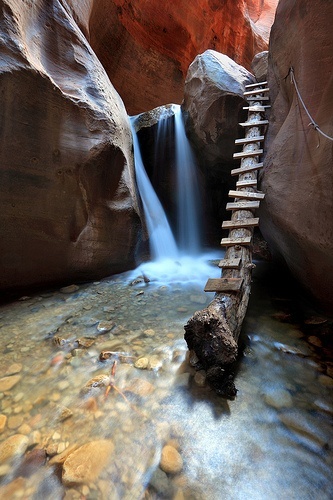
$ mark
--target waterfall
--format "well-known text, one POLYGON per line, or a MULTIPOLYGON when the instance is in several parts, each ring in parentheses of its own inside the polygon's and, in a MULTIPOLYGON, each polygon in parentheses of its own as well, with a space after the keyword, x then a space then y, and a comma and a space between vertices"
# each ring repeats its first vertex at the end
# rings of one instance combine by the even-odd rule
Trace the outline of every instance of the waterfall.
POLYGON ((201 199, 197 171, 196 161, 189 142, 186 135, 180 105, 172 105, 175 121, 175 158, 177 185, 177 219, 178 223, 177 230, 177 240, 181 253, 194 255, 200 252, 201 203, 201 199))
POLYGON ((146 172, 141 155, 140 146, 134 126, 136 117, 130 117, 133 140, 135 166, 137 183, 143 206, 148 231, 150 240, 150 246, 152 260, 175 259, 178 257, 178 249, 165 213, 146 172))

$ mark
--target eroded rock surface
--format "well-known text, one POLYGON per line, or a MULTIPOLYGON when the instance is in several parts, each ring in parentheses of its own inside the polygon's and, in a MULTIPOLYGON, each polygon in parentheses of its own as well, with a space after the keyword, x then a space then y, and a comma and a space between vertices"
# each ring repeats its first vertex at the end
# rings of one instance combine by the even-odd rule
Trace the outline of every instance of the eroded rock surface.
POLYGON ((309 2, 281 0, 277 10, 276 19, 271 32, 269 69, 269 87, 272 107, 266 145, 267 150, 261 188, 267 194, 261 206, 261 229, 275 254, 282 256, 295 276, 321 303, 332 310, 333 300, 332 290, 333 276, 333 224, 332 141, 323 137, 312 127, 291 83, 289 71, 292 65, 301 96, 315 122, 327 134, 333 138, 333 86, 331 78, 333 34, 331 27, 333 16, 333 3, 320 0, 309 2))
MULTIPOLYGON (((94 278, 103 276, 126 269, 134 263, 134 252, 140 226, 137 210, 131 155, 131 137, 128 119, 122 100, 112 86, 103 68, 83 35, 66 3, 59 0, 51 2, 5 0, 1 5, 0 80, 1 105, 0 109, 1 137, 0 159, 1 169, 0 221, 1 227, 0 254, 0 285, 2 289, 94 278)), ((86 1, 77 12, 76 18, 84 31, 86 1)))
POLYGON ((105 68, 111 80, 123 99, 130 114, 136 114, 170 102, 181 103, 183 96, 183 86, 188 67, 196 56, 209 48, 226 54, 240 64, 249 68, 253 57, 256 53, 267 49, 268 38, 275 11, 277 0, 227 0, 223 2, 215 0, 201 0, 170 2, 150 2, 115 0, 102 0, 93 2, 86 1, 86 10, 89 15, 89 31, 91 45, 105 68))

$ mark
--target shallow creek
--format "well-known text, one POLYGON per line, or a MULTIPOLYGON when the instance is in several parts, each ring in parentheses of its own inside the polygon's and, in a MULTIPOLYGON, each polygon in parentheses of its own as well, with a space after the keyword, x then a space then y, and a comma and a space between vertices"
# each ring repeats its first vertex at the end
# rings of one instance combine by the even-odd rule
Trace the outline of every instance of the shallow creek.
POLYGON ((297 320, 284 311, 290 300, 267 286, 266 264, 259 264, 254 273, 253 290, 243 333, 245 349, 236 378, 238 394, 234 401, 227 401, 217 396, 205 386, 203 372, 195 373, 188 362, 183 326, 191 315, 210 301, 214 295, 202 292, 206 277, 218 276, 218 268, 211 268, 197 281, 198 269, 191 271, 179 264, 172 278, 166 276, 155 279, 156 268, 147 266, 144 271, 151 281, 145 284, 138 270, 101 281, 28 296, 0 307, 1 347, 0 376, 0 498, 81 499, 239 499, 328 499, 333 497, 332 470, 333 461, 332 416, 332 364, 324 363, 320 353, 321 339, 315 335, 305 336, 297 320), (100 353, 105 350, 113 353, 109 359, 100 362, 100 353))

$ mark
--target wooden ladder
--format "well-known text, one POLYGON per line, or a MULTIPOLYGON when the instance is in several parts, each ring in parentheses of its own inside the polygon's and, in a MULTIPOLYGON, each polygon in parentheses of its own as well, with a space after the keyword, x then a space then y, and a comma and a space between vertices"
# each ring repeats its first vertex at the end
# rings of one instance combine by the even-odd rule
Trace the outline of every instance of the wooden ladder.
POLYGON ((269 101, 267 82, 265 81, 245 86, 244 98, 248 101, 249 105, 242 108, 248 111, 248 118, 246 122, 239 125, 245 129, 245 137, 234 141, 237 146, 242 146, 242 151, 234 153, 233 158, 241 161, 240 167, 232 170, 230 175, 239 177, 236 183, 236 190, 229 190, 229 196, 235 200, 227 204, 226 209, 231 211, 231 220, 222 222, 222 229, 230 230, 227 238, 222 238, 221 245, 227 248, 224 258, 219 263, 222 273, 221 278, 209 278, 205 286, 205 292, 224 292, 239 293, 243 287, 244 276, 249 283, 249 275, 253 266, 252 259, 253 229, 259 224, 259 218, 254 216, 255 210, 259 208, 260 202, 266 196, 257 190, 257 182, 258 170, 264 166, 259 160, 263 152, 259 145, 264 141, 264 134, 269 121, 264 118, 265 110, 271 106, 262 103, 269 101))

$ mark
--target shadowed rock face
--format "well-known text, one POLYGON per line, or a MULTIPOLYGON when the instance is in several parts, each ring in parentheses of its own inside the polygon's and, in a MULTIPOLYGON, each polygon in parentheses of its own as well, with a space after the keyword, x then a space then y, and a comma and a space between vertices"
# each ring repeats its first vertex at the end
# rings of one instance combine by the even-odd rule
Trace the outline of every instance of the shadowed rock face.
POLYGON ((295 276, 318 300, 332 311, 333 299, 332 289, 333 277, 333 209, 332 142, 321 136, 309 125, 309 119, 301 105, 288 75, 290 65, 294 68, 296 80, 302 97, 311 115, 320 128, 329 135, 333 137, 333 89, 331 69, 333 62, 332 48, 333 44, 333 35, 331 24, 333 17, 333 3, 322 0, 315 0, 311 2, 281 0, 271 34, 269 69, 269 83, 272 108, 267 138, 267 152, 262 180, 262 190, 266 193, 261 212, 261 230, 275 253, 283 257, 295 276))
POLYGON ((134 263, 134 252, 140 229, 131 159, 131 137, 127 114, 122 102, 65 4, 56 0, 51 2, 6 0, 1 3, 0 88, 1 101, 0 112, 1 135, 0 170, 0 287, 4 289, 101 277, 127 268, 134 263))
POLYGON ((97 0, 92 3, 86 2, 87 9, 91 8, 89 25, 90 43, 106 70, 112 82, 124 101, 129 114, 136 114, 170 102, 181 103, 183 96, 183 86, 188 67, 196 56, 207 49, 214 49, 227 55, 243 66, 249 68, 253 57, 256 53, 267 49, 268 37, 276 6, 278 0, 200 0, 169 2, 143 2, 139 0, 97 0))

